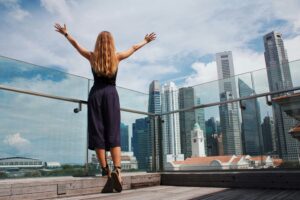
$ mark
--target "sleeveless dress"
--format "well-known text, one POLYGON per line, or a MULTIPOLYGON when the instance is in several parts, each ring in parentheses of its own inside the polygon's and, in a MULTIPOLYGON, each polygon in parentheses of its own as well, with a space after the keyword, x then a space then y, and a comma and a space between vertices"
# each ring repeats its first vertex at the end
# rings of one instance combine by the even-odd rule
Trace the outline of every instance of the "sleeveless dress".
POLYGON ((103 76, 98 76, 91 67, 94 78, 94 84, 91 89, 89 93, 88 102, 88 149, 92 150, 99 149, 104 149, 108 151, 113 147, 121 147, 120 138, 120 108, 119 97, 116 88, 116 80, 118 69, 114 76, 110 78, 103 76))

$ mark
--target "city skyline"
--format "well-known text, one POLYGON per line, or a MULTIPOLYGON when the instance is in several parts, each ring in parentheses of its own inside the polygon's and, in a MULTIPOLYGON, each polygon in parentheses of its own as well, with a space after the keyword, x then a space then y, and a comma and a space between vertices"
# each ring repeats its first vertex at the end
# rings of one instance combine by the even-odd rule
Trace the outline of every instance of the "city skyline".
MULTIPOLYGON (((218 82, 219 86, 221 89, 222 91, 227 92, 234 94, 234 91, 236 91, 236 82, 231 79, 226 79, 218 82), (223 85, 225 87, 222 89, 223 85), (221 84, 222 87, 220 87, 221 84)), ((17 133, 9 137, 5 137, 4 140, 3 140, 6 145, 9 145, 13 143, 12 140, 16 139, 19 141, 23 142, 26 148, 26 144, 30 144, 29 140, 28 140, 20 135, 24 133, 17 133)), ((289 76, 289 77, 284 79, 288 81, 287 83, 289 84, 285 84, 288 88, 292 87, 292 85, 288 85, 292 82, 290 75, 289 76)), ((170 90, 175 94, 169 94, 171 95, 175 95, 173 98, 178 100, 178 97, 176 97, 176 93, 180 91, 181 90, 174 89, 170 90)), ((219 77, 222 78, 228 78, 233 76, 235 74, 233 73, 228 73, 226 77, 219 77)), ((196 101, 195 104, 200 104, 200 102, 198 102, 199 98, 200 97, 195 97, 194 100, 196 101)), ((176 103, 175 103, 172 109, 169 109, 169 111, 176 108, 176 103)), ((208 114, 210 115, 205 115, 207 118, 212 117, 212 115, 208 114)), ((129 150, 131 146, 129 144, 131 142, 128 142, 128 151, 129 150)), ((284 51, 283 55, 285 55, 285 57, 287 53, 284 51)), ((61 80, 64 80, 65 77, 62 77, 61 80)), ((40 81, 44 81, 44 79, 40 79, 42 80, 37 80, 40 81)), ((237 94, 233 95, 233 96, 237 97, 237 94)), ((231 62, 227 62, 229 63, 233 63, 232 60, 231 62)), ((249 96, 250 95, 251 91, 248 95, 249 96)), ((127 137, 132 137, 128 135, 127 137)), ((225 68, 227 67, 224 64, 225 68)), ((287 67, 289 67, 288 64, 287 67)), ((232 69, 234 69, 233 66, 232 69)), ((267 72, 269 72, 268 69, 267 72)), ((283 85, 285 85, 284 84, 280 84, 283 85)), ((242 96, 241 93, 240 96, 242 96)), ((81 146, 83 146, 82 143, 81 146)), ((284 73, 287 74, 289 73, 284 73)), ((125 118, 127 121, 126 117, 125 118)), ((224 139, 224 134, 223 137, 224 139)), ((179 150, 178 153, 180 152, 179 150)), ((204 112, 203 115, 204 116, 204 112)))

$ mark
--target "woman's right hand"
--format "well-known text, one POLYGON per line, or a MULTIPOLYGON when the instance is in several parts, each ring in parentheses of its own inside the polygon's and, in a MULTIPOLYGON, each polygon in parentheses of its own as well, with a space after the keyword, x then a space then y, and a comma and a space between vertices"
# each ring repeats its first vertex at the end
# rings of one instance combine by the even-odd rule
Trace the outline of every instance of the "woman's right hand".
POLYGON ((64 35, 67 33, 67 29, 65 23, 63 27, 59 24, 57 22, 54 27, 56 28, 56 31, 64 35))
POLYGON ((145 39, 147 42, 148 43, 156 39, 156 35, 153 31, 152 33, 146 35, 145 38, 145 39))

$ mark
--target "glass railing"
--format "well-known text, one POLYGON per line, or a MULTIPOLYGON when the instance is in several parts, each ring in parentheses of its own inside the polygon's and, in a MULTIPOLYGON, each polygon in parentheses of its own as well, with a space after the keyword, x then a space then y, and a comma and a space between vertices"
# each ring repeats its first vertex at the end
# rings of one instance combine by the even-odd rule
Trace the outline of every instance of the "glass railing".
MULTIPOLYGON (((156 98, 155 102, 148 102, 150 95, 117 86, 121 105, 121 129, 122 167, 124 171, 147 171, 156 170, 163 171, 186 170, 219 170, 262 169, 299 169, 299 141, 287 132, 299 122, 286 114, 299 113, 298 109, 299 103, 293 99, 289 101, 297 104, 283 107, 271 99, 276 97, 296 94, 300 88, 300 61, 294 61, 283 66, 290 68, 290 76, 281 77, 282 81, 276 82, 274 88, 270 90, 268 77, 275 69, 263 69, 238 75, 225 79, 188 87, 177 88, 174 84, 161 86, 160 99, 156 98), (147 113, 149 103, 162 109, 160 114, 147 113)), ((57 99, 51 99, 17 91, 0 89, 0 124, 0 177, 5 178, 18 177, 51 176, 71 175, 75 176, 100 174, 99 164, 95 151, 87 150, 87 112, 85 103, 90 89, 93 84, 93 80, 3 57, 0 57, 0 85, 16 89, 74 99, 83 101, 82 110, 78 114, 72 111, 78 107, 78 103, 57 99)), ((107 154, 109 165, 112 165, 111 155, 107 154)))
POLYGON ((300 60, 283 64, 281 68, 266 68, 220 80, 193 86, 177 88, 173 83, 162 87, 162 114, 163 162, 164 170, 170 171, 177 170, 225 170, 250 169, 289 168, 300 169, 300 145, 298 140, 289 133, 299 122, 290 115, 299 115, 300 102, 296 94, 300 89, 300 60), (287 96, 290 98, 291 94, 297 97, 278 102, 275 98, 287 96), (282 68, 289 68, 289 72, 282 68), (272 81, 267 76, 272 77, 272 81), (273 87, 268 86, 273 83, 273 87))
MULTIPOLYGON (((0 86, 4 87, 0 91, 0 178, 11 178, 57 176, 76 176, 99 175, 101 172, 95 151, 87 150, 87 109, 86 104, 82 103, 80 112, 75 113, 73 109, 78 108, 79 104, 68 100, 87 101, 88 93, 94 81, 60 71, 0 56, 0 86), (48 95, 42 98, 40 95, 48 95), (52 96, 56 98, 47 98, 52 96)), ((152 147, 149 141, 151 136, 149 126, 153 116, 147 116, 148 102, 148 95, 143 93, 121 87, 117 87, 120 99, 121 109, 127 109, 131 112, 121 111, 121 129, 122 167, 124 171, 147 171, 152 170, 152 147)), ((112 165, 111 155, 107 154, 109 165, 112 165)))

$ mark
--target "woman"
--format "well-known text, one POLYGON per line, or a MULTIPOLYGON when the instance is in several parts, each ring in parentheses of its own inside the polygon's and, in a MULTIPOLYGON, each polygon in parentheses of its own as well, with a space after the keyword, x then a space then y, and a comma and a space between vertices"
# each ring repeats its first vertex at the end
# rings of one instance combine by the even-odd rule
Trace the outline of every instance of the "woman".
POLYGON ((119 97, 115 86, 119 62, 127 58, 146 44, 156 39, 155 33, 147 34, 144 39, 144 40, 125 51, 120 52, 116 52, 113 37, 108 31, 99 32, 93 53, 80 46, 75 40, 67 31, 66 25, 62 26, 56 23, 55 25, 56 31, 64 35, 77 51, 90 62, 92 71, 94 78, 94 84, 89 94, 88 101, 88 130, 89 134, 88 141, 88 148, 91 150, 95 150, 102 169, 102 175, 105 176, 112 177, 114 189, 120 192, 122 191, 121 166, 120 127, 120 110, 119 97), (114 165, 114 169, 111 173, 108 166, 106 156, 106 151, 110 151, 114 165))

